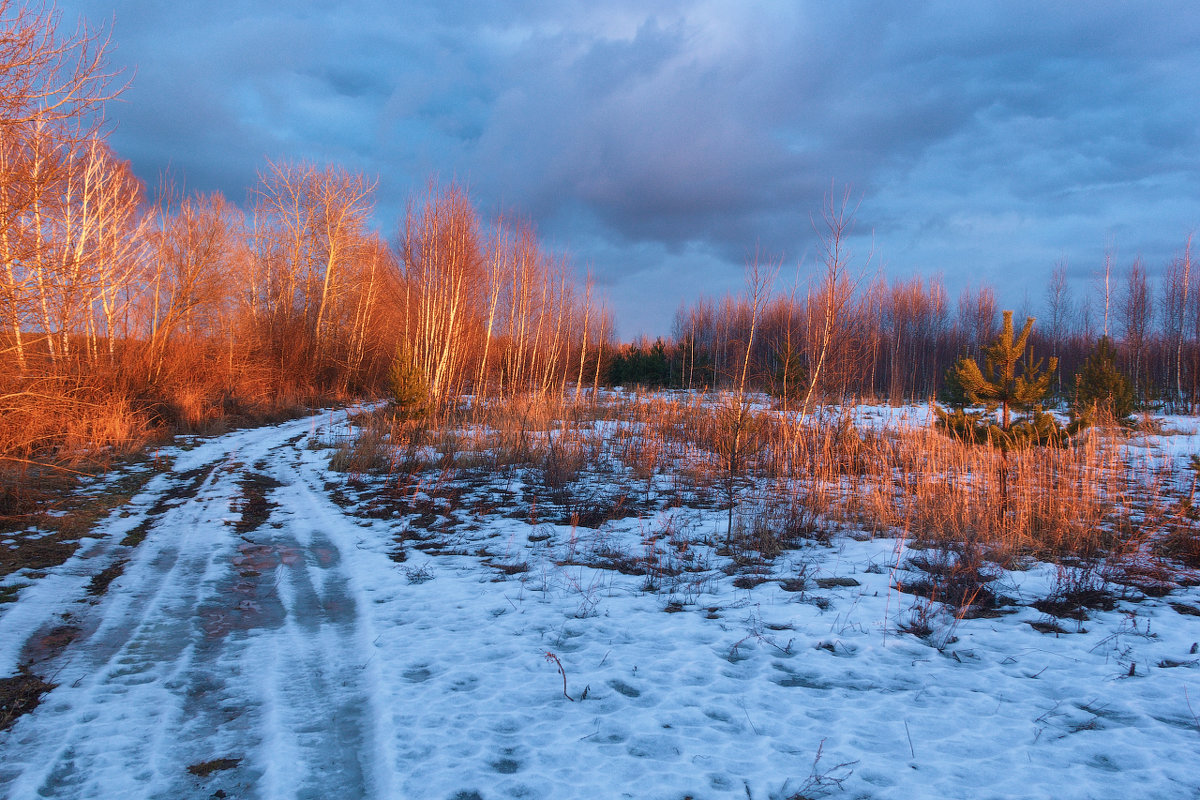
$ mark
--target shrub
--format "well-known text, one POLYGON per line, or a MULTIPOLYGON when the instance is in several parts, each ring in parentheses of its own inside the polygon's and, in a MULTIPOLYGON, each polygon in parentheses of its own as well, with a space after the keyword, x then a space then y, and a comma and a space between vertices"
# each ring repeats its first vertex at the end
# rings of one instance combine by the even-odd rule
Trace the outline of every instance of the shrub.
POLYGON ((1059 445, 1074 428, 1063 429, 1054 417, 1041 408, 1040 402, 1048 393, 1057 359, 1051 358, 1044 373, 1041 361, 1031 362, 1024 353, 1035 319, 1028 317, 1019 335, 1014 331, 1011 311, 1004 311, 1002 332, 986 350, 985 366, 982 370, 974 360, 965 356, 959 358, 947 373, 944 396, 954 409, 951 413, 935 406, 938 427, 962 441, 994 446, 1003 450, 1032 445, 1059 445), (966 412, 966 404, 984 405, 987 414, 966 412), (991 417, 998 409, 1000 413, 998 421, 991 417), (1015 419, 1012 410, 1019 414, 1015 419))
POLYGON ((1102 337, 1075 380, 1075 393, 1072 415, 1086 425, 1094 422, 1097 416, 1110 417, 1120 422, 1128 419, 1133 412, 1134 400, 1132 388, 1128 379, 1116 369, 1113 350, 1109 337, 1102 337))
POLYGON ((398 417, 405 419, 421 419, 427 416, 430 410, 430 388, 427 378, 416 363, 411 350, 405 343, 401 343, 398 347, 389 370, 389 387, 391 394, 391 400, 398 417))

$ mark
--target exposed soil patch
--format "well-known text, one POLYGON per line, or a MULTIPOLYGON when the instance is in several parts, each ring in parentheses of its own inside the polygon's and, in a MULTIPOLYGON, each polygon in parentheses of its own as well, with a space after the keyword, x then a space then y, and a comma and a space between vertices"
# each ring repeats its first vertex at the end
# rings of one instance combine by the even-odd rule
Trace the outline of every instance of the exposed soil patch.
POLYGON ((120 543, 122 546, 134 548, 138 546, 143 542, 149 531, 154 521, 154 517, 148 517, 129 531, 120 543))
POLYGON ((6 730, 21 716, 34 710, 46 694, 55 688, 54 684, 48 683, 24 669, 9 678, 0 679, 0 731, 6 730))
POLYGON ((242 758, 221 758, 189 765, 187 771, 192 774, 199 777, 206 778, 215 772, 233 769, 240 765, 242 758))
POLYGON ((243 494, 237 507, 242 517, 234 525, 237 532, 243 534, 255 530, 266 522, 276 505, 266 499, 266 493, 284 485, 272 477, 259 473, 248 472, 239 482, 243 494))
POLYGON ((94 576, 87 587, 87 594, 94 596, 99 596, 104 594, 113 580, 120 576, 129 560, 122 558, 116 560, 107 567, 101 572, 94 576))
POLYGON ((0 578, 21 569, 38 570, 51 569, 67 561, 76 551, 79 545, 78 538, 57 533, 48 533, 31 536, 18 534, 7 543, 0 545, 0 578))

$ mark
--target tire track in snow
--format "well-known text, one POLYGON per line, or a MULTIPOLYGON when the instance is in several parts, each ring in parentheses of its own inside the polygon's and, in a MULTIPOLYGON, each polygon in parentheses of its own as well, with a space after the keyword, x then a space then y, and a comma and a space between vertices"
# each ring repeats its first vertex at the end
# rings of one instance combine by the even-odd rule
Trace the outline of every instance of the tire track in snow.
POLYGON ((302 439, 324 420, 316 417, 270 428, 236 432, 209 442, 177 459, 176 472, 207 470, 193 497, 161 514, 88 626, 94 632, 69 646, 55 665, 59 686, 36 712, 0 737, 0 788, 10 797, 212 797, 218 790, 230 797, 386 797, 389 772, 379 753, 386 721, 371 698, 370 625, 363 626, 360 593, 345 567, 337 540, 324 532, 351 525, 303 474, 302 439), (265 471, 279 485, 264 495, 277 506, 265 525, 240 535, 234 527, 242 484, 265 471))

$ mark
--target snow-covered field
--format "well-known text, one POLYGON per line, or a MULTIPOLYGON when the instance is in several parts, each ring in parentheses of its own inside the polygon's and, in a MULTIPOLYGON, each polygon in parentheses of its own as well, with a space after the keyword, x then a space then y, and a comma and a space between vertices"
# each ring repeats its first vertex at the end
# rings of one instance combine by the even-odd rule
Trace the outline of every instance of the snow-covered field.
MULTIPOLYGON (((163 452, 173 465, 103 524, 73 559, 41 576, 9 575, 8 584, 24 584, 15 601, 0 605, 0 678, 30 661, 58 687, 0 738, 0 789, 9 798, 671 798, 1197 798, 1200 792, 1200 589, 1194 587, 1056 623, 1064 633, 1039 632, 1048 617, 1027 604, 1051 593, 1058 575, 1047 564, 1007 573, 998 582, 1016 610, 995 618, 961 619, 896 588, 913 580, 904 543, 845 531, 827 544, 812 542, 773 561, 761 584, 728 573, 712 542, 725 529, 725 511, 676 508, 610 522, 596 530, 508 517, 483 485, 460 509, 433 495, 422 528, 328 466, 330 441, 346 429, 342 412, 216 437, 163 452), (647 552, 664 561, 661 573, 632 574, 596 565, 647 552), (85 593, 92 576, 120 557, 129 562, 99 601, 85 593), (51 649, 44 642, 66 630, 71 643, 51 649), (917 622, 932 630, 924 638, 903 632, 917 622), (135 529, 146 534, 137 546, 120 544, 135 529)), ((1197 449, 1194 420, 1171 421, 1190 435, 1156 445, 1180 457, 1197 449)), ((521 479, 509 477, 502 489, 519 493, 521 479)))

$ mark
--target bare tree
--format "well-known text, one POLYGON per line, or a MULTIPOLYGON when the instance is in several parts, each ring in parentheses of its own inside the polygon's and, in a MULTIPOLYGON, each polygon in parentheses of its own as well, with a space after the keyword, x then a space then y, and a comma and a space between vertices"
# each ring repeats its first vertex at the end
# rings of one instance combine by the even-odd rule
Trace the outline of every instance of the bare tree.
POLYGON ((27 369, 25 323, 39 317, 44 330, 51 309, 38 303, 48 297, 45 282, 35 290, 45 241, 41 220, 37 219, 38 200, 51 198, 63 178, 60 169, 64 162, 54 154, 61 147, 70 147, 98 138, 100 117, 96 112, 124 86, 114 86, 114 75, 105 69, 104 58, 109 39, 100 31, 80 24, 70 36, 60 33, 60 16, 52 6, 16 6, 9 0, 0 0, 0 265, 0 298, 12 336, 18 370, 23 372, 27 369))
POLYGON ((850 205, 850 191, 848 187, 838 202, 831 193, 827 196, 822 212, 823 229, 818 229, 823 251, 823 269, 814 298, 810 298, 819 309, 819 321, 812 337, 809 383, 801 408, 801 417, 807 416, 822 378, 822 374, 830 360, 831 346, 834 342, 842 314, 852 297, 859 280, 850 276, 847 238, 853 222, 854 209, 850 205))
MULTIPOLYGON (((1048 314, 1048 334, 1051 340, 1052 356, 1059 357, 1059 347, 1065 336, 1068 323, 1072 313, 1072 303, 1067 277, 1067 263, 1065 259, 1058 262, 1052 272, 1046 294, 1048 314)), ((1056 372, 1056 380, 1060 391, 1062 379, 1061 373, 1056 372)))
POLYGON ((148 365, 148 377, 151 382, 160 380, 167 351, 175 335, 204 336, 217 334, 225 316, 222 307, 232 299, 234 282, 234 258, 243 223, 240 213, 219 194, 186 198, 174 205, 167 191, 160 210, 153 257, 148 365))
POLYGON ((478 218, 464 190, 456 184, 442 190, 431 183, 421 204, 411 203, 406 217, 401 244, 401 266, 408 286, 409 300, 406 309, 405 341, 427 382, 435 402, 443 402, 457 390, 464 373, 466 356, 469 350, 469 320, 478 286, 485 284, 478 218))
POLYGON ((61 16, 52 5, 15 6, 10 0, 0 0, 0 99, 0 131, 7 138, 13 135, 13 129, 38 122, 53 125, 67 122, 75 128, 94 126, 99 121, 88 118, 89 113, 98 110, 125 87, 114 82, 118 74, 106 70, 105 55, 109 42, 108 36, 99 29, 92 29, 81 23, 72 34, 64 36, 60 30, 61 16))
POLYGON ((321 287, 317 301, 314 328, 314 340, 318 352, 327 349, 330 335, 327 330, 331 307, 337 302, 343 289, 342 273, 347 267, 347 263, 360 257, 360 250, 366 240, 365 231, 372 204, 371 196, 374 190, 374 183, 366 181, 363 176, 336 166, 329 166, 315 174, 308 190, 308 201, 313 208, 314 233, 322 256, 320 281, 321 287))
POLYGON ((1190 234, 1186 242, 1183 255, 1173 260, 1166 270, 1162 301, 1163 318, 1168 334, 1174 345, 1174 367, 1175 403, 1184 404, 1183 373, 1183 355, 1187 315, 1191 294, 1191 248, 1192 238, 1190 234))
POLYGON ((1111 275, 1113 263, 1115 259, 1115 245, 1111 242, 1105 247, 1103 270, 1101 277, 1104 303, 1103 328, 1102 336, 1106 337, 1110 336, 1109 327, 1111 296, 1111 275))
POLYGON ((1132 368, 1135 397, 1141 397, 1143 388, 1142 384, 1141 365, 1150 324, 1151 298, 1144 269, 1139 258, 1134 263, 1128 272, 1126 289, 1121 299, 1120 307, 1126 343, 1132 368))
POLYGON ((755 337, 779 267, 779 261, 769 260, 764 263, 756 252, 754 259, 747 263, 746 277, 749 318, 736 393, 731 404, 721 410, 729 429, 725 431, 720 445, 724 462, 728 513, 727 538, 731 538, 737 481, 745 459, 745 444, 750 413, 747 391, 747 381, 755 337))

